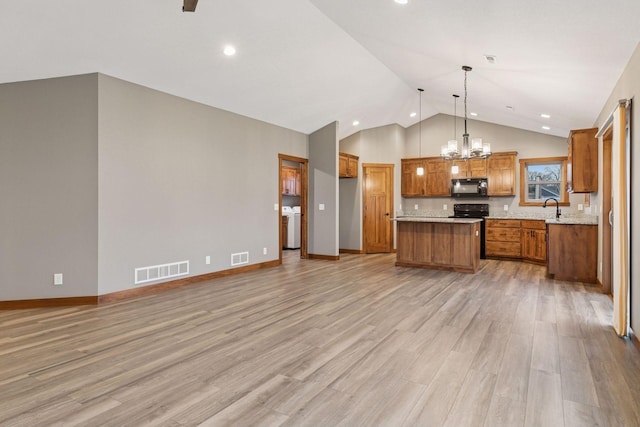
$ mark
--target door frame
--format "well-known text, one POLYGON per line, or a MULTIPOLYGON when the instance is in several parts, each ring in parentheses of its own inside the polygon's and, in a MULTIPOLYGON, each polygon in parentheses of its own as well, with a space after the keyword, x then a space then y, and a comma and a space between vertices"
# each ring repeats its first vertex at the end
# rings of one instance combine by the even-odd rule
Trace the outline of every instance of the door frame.
POLYGON ((608 295, 612 295, 612 227, 609 221, 612 207, 612 159, 613 137, 613 126, 610 126, 604 133, 602 138, 603 142, 603 181, 602 204, 603 239, 602 246, 602 292, 608 295))
POLYGON ((394 217, 394 209, 395 203, 394 194, 395 164, 381 163, 363 163, 362 166, 362 253, 368 254, 367 249, 365 228, 366 194, 366 169, 369 167, 386 167, 390 169, 390 179, 387 190, 387 194, 389 194, 390 206, 389 218, 390 224, 390 237, 388 253, 394 253, 395 232, 395 228, 391 221, 394 217))
POLYGON ((301 212, 300 221, 300 258, 306 259, 308 256, 308 159, 278 153, 278 211, 277 209, 278 220, 279 261, 282 263, 282 250, 283 246, 282 235, 282 180, 282 172, 283 160, 300 164, 300 188, 301 186, 300 203, 301 212))

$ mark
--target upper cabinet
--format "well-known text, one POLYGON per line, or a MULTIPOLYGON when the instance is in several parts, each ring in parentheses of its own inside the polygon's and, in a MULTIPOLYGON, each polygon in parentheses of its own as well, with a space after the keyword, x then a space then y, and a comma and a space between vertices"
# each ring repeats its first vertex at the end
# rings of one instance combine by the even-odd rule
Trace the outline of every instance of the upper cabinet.
POLYGON ((417 168, 421 167, 425 170, 425 159, 401 159, 401 193, 403 197, 422 197, 426 196, 426 177, 424 174, 421 176, 417 175, 417 168))
POLYGON ((488 196, 515 196, 515 180, 516 160, 517 152, 503 152, 493 154, 487 158, 487 170, 488 192, 488 196))
POLYGON ((434 157, 407 159, 401 159, 402 168, 401 189, 401 197, 449 197, 451 193, 451 179, 460 178, 488 178, 488 196, 515 196, 515 184, 516 152, 504 152, 502 153, 495 153, 486 159, 446 160, 439 157, 434 157), (417 167, 424 167, 424 176, 417 175, 417 167), (452 173, 452 166, 457 166, 457 173, 452 173))
POLYGON ((598 142, 596 136, 597 128, 571 130, 568 140, 567 177, 567 191, 571 193, 581 193, 596 192, 598 189, 598 142))
POLYGON ((299 196, 300 194, 300 168, 289 166, 283 165, 281 170, 282 184, 282 195, 299 196))
POLYGON ((358 176, 358 163, 359 157, 357 156, 345 153, 339 153, 339 178, 354 178, 358 176))

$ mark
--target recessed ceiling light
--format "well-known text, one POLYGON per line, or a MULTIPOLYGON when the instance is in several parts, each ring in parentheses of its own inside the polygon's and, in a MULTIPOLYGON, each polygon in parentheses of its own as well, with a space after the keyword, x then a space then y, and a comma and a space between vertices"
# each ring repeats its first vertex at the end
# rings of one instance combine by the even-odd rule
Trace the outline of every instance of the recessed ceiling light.
POLYGON ((397 4, 406 5, 408 2, 408 0, 394 0, 397 4))
POLYGON ((476 117, 474 116, 478 116, 478 113, 474 112, 470 112, 470 115, 476 117))
POLYGON ((497 57, 494 55, 484 55, 485 60, 490 64, 495 64, 497 61, 497 57))
POLYGON ((417 116, 417 113, 416 112, 412 112, 411 114, 410 112, 410 117, 412 118, 417 116))
POLYGON ((357 120, 354 120, 352 124, 353 126, 357 126, 361 123, 357 120))
POLYGON ((230 45, 228 45, 224 47, 223 53, 227 56, 232 56, 236 54, 236 48, 230 45))
POLYGON ((551 116, 550 115, 545 113, 541 113, 540 116, 541 117, 547 119, 549 119, 551 116))
POLYGON ((546 130, 550 130, 551 128, 548 126, 542 126, 542 129, 546 130))

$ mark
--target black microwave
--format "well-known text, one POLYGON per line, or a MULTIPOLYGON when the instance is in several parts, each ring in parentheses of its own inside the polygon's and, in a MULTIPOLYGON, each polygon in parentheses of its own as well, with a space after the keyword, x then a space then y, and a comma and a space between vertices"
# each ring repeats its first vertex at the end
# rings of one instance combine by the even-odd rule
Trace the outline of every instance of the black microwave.
POLYGON ((487 190, 487 178, 457 178, 451 180, 451 196, 459 198, 466 197, 488 197, 487 190))

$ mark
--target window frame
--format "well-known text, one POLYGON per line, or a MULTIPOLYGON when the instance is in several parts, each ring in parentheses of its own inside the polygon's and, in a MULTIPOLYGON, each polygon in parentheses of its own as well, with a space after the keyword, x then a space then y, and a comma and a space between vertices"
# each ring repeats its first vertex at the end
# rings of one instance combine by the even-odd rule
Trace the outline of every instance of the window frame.
POLYGON ((527 201, 526 197, 528 184, 527 173, 529 165, 537 165, 553 163, 560 163, 561 165, 560 199, 558 204, 561 206, 570 206, 569 194, 567 191, 567 167, 568 157, 546 157, 544 158, 537 158, 519 159, 520 167, 520 195, 519 206, 543 206, 544 201, 527 201))

